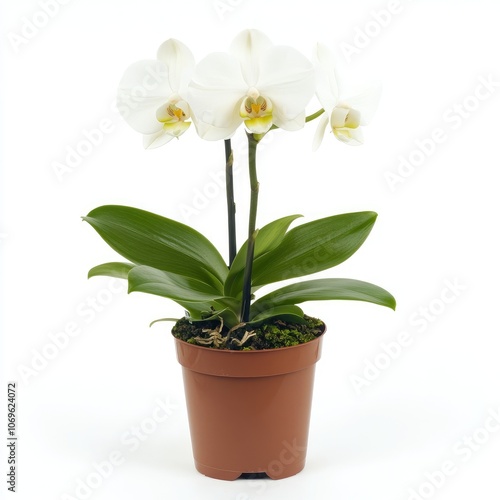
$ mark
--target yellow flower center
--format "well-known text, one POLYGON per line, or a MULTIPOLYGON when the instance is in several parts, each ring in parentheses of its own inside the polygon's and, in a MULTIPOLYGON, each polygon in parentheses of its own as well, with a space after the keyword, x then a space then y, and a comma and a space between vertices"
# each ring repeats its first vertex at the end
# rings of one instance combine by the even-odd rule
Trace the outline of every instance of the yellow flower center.
POLYGON ((156 117, 159 122, 163 124, 164 131, 169 134, 177 137, 184 133, 190 125, 191 121, 186 121, 191 118, 190 109, 186 101, 182 100, 182 98, 176 94, 169 97, 169 100, 156 111, 156 117))
POLYGON ((157 120, 163 123, 167 123, 182 122, 190 118, 189 108, 186 102, 180 99, 180 98, 170 98, 168 102, 157 110, 156 114, 157 120))
POLYGON ((272 104, 270 100, 260 95, 257 89, 252 87, 247 93, 247 95, 243 100, 240 107, 240 115, 244 120, 246 126, 251 132, 260 134, 265 133, 272 127, 272 104))
POLYGON ((185 112, 180 108, 179 108, 174 105, 169 105, 167 109, 167 113, 173 118, 177 118, 178 121, 182 121, 185 120, 186 116, 185 112))
POLYGON ((260 115, 266 112, 267 106, 267 101, 263 97, 259 97, 255 100, 249 96, 245 101, 245 110, 247 115, 254 115, 254 117, 262 116, 260 115))

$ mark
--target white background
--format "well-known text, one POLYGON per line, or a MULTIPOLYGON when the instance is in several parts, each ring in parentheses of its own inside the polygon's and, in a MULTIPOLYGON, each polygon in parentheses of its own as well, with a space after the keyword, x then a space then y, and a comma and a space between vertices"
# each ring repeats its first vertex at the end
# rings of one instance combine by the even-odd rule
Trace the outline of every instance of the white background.
MULTIPOLYGON (((498 194, 500 91, 498 7, 494 1, 264 1, 74 0, 60 7, 49 21, 20 42, 24 25, 42 12, 38 0, 4 1, 1 25, 2 73, 2 147, 1 212, 3 373, 0 436, 6 435, 6 380, 18 381, 18 498, 44 500, 85 497, 77 490, 78 480, 96 479, 94 466, 120 454, 122 463, 90 493, 89 499, 202 499, 235 500, 274 499, 407 500, 413 488, 422 498, 454 499, 499 498, 500 434, 489 415, 500 410, 498 316, 498 194), (171 36, 186 42, 198 59, 213 50, 225 50, 234 36, 245 27, 261 28, 277 43, 293 45, 308 55, 317 40, 336 50, 340 71, 355 83, 382 82, 384 91, 378 112, 365 132, 366 144, 359 148, 347 147, 328 135, 318 153, 310 152, 315 123, 296 133, 275 133, 259 154, 259 174, 261 183, 260 224, 293 213, 303 213, 307 220, 348 211, 375 210, 380 216, 366 244, 348 262, 321 275, 365 279, 387 288, 398 298, 397 312, 363 303, 311 303, 306 310, 329 324, 322 359, 318 362, 307 466, 298 476, 282 481, 214 481, 196 473, 192 461, 181 377, 167 323, 148 328, 151 319, 182 314, 178 306, 160 298, 116 290, 117 282, 103 278, 85 279, 88 268, 117 257, 80 217, 99 205, 115 203, 141 207, 191 224, 210 238, 225 253, 225 193, 213 183, 223 168, 223 144, 202 142, 191 129, 179 140, 154 151, 143 151, 140 136, 123 122, 113 107, 115 89, 126 67, 137 60, 153 58, 160 43, 171 36), (59 177, 53 168, 104 119, 111 129, 81 163, 59 177), (391 190, 386 172, 397 173, 402 157, 419 163, 391 190), (381 345, 395 341, 405 331, 410 343, 388 362, 381 345), (437 488, 425 483, 447 460, 454 471, 437 488), (62 350, 54 351, 53 337, 70 328, 78 328, 62 350), (134 427, 143 425, 149 432, 135 451, 129 439, 134 427), (174 407, 168 419, 156 425, 158 398, 174 407), (479 87, 480 101, 474 95, 483 80, 496 82, 489 92, 479 87), (429 144, 435 129, 443 130, 441 144, 429 144), (426 142, 429 155, 419 154, 416 141, 426 142), (375 20, 376 14, 391 7, 395 13, 375 20), (375 361, 385 369, 365 371, 375 361), (357 392, 353 380, 366 380, 357 392)), ((243 239, 248 193, 243 157, 244 140, 241 129, 232 142, 240 159, 237 180, 239 240, 243 239)), ((2 443, 2 478, 7 467, 2 443)), ((3 478, 0 491, 9 498, 3 478)))

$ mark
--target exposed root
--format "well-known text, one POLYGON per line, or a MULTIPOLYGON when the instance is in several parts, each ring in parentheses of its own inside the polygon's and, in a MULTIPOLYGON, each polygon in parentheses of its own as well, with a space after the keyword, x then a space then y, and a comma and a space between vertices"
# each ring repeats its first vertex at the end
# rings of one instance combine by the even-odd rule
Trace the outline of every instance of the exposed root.
POLYGON ((197 344, 202 345, 209 346, 213 345, 214 347, 219 348, 225 345, 229 337, 229 333, 226 337, 222 336, 221 332, 224 326, 223 319, 219 317, 220 321, 220 325, 215 329, 203 329, 202 332, 204 333, 208 333, 208 337, 202 337, 198 336, 193 338, 197 344))
POLYGON ((237 339, 238 338, 233 338, 231 342, 234 343, 240 347, 252 337, 256 335, 255 331, 253 330, 249 332, 247 331, 245 331, 244 335, 241 340, 237 339))

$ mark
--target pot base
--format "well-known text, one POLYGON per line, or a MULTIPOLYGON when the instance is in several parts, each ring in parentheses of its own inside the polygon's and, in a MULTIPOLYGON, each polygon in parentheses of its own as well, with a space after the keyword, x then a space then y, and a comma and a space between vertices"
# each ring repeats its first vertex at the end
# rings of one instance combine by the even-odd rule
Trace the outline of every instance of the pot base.
POLYGON ((266 474, 269 479, 276 480, 283 479, 297 474, 303 470, 305 466, 305 461, 295 462, 289 466, 281 468, 278 474, 274 471, 272 469, 264 471, 241 471, 225 470, 219 469, 202 464, 195 460, 195 466, 198 472, 208 477, 221 480, 233 481, 239 478, 244 474, 266 474))

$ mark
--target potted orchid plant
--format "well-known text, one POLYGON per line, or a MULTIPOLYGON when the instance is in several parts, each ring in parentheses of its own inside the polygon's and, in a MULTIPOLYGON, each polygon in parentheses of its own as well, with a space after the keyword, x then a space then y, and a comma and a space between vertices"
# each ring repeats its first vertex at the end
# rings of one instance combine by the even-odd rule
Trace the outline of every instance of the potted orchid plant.
POLYGON ((88 276, 112 276, 127 280, 129 290, 162 296, 176 302, 185 312, 173 328, 178 358, 183 370, 195 464, 199 471, 213 478, 234 479, 245 473, 264 473, 275 479, 295 474, 304 468, 315 361, 319 360, 325 324, 320 320, 307 316, 298 304, 318 300, 357 300, 395 308, 395 298, 381 287, 359 280, 328 278, 299 281, 263 294, 260 288, 286 280, 306 276, 338 265, 354 254, 370 233, 378 215, 371 211, 334 215, 290 228, 300 215, 288 215, 259 227, 257 223, 259 187, 256 152, 265 134, 300 130, 313 119, 319 122, 313 145, 317 149, 328 126, 338 140, 351 145, 362 144, 361 127, 366 124, 377 100, 376 90, 371 101, 364 95, 346 99, 339 90, 332 55, 326 47, 317 45, 313 62, 292 47, 273 45, 267 36, 256 30, 245 30, 234 39, 228 53, 211 53, 197 64, 191 52, 184 44, 171 38, 160 46, 156 60, 139 61, 127 69, 119 86, 118 107, 124 119, 143 136, 144 148, 157 148, 194 129, 202 139, 224 143, 225 159, 229 259, 225 260, 212 243, 199 232, 180 222, 132 207, 104 206, 94 209, 84 218, 126 262, 111 262, 93 267, 88 276), (231 138, 242 125, 248 139, 248 161, 250 202, 247 240, 237 248, 231 138), (307 117, 305 109, 316 94, 320 109, 307 117), (212 432, 222 424, 224 433, 212 432))

